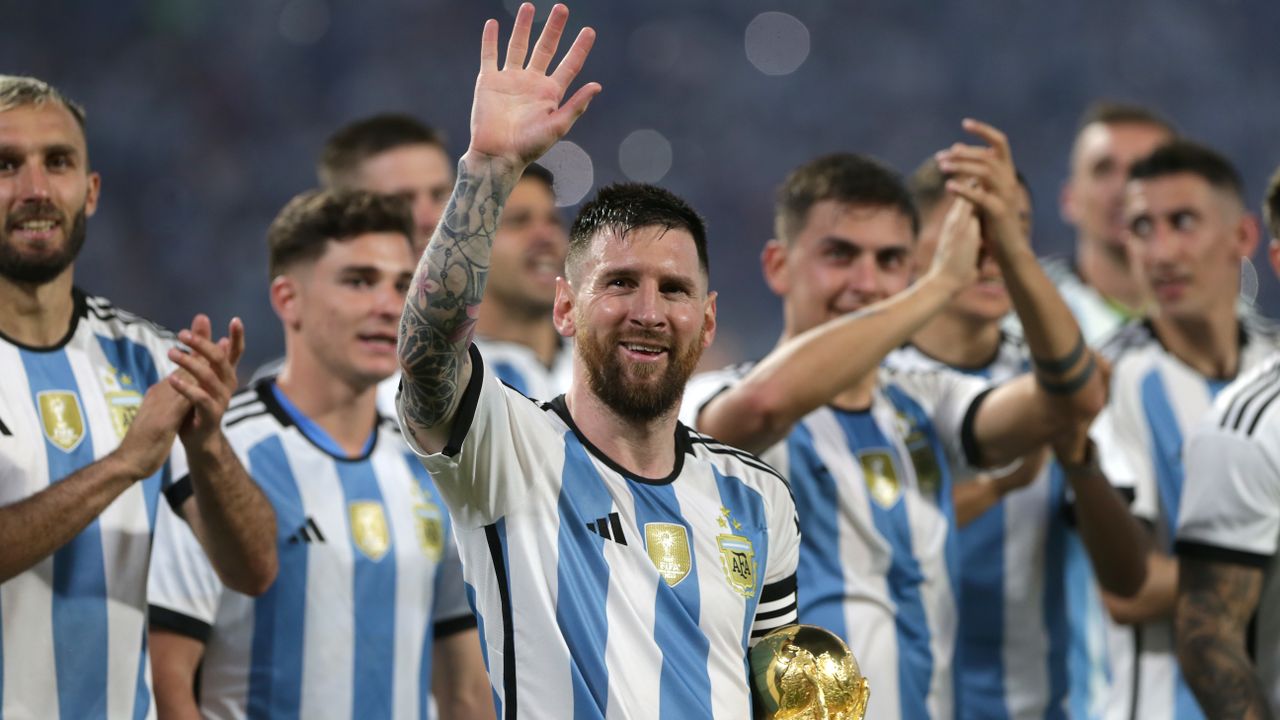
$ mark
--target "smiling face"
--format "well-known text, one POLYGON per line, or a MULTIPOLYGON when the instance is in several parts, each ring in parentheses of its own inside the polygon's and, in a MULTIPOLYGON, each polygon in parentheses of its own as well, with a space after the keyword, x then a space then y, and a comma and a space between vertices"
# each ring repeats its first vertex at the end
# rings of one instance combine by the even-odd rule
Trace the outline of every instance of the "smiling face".
POLYGON ((1185 172, 1131 181, 1127 187, 1125 210, 1131 256, 1159 306, 1161 315, 1175 318, 1204 319, 1212 309, 1233 305, 1238 294, 1241 258, 1252 254, 1258 240, 1252 221, 1236 199, 1196 174, 1185 172))
POLYGON ((349 240, 327 242, 323 255, 312 261, 301 261, 273 281, 272 300, 291 338, 289 350, 303 353, 333 376, 355 387, 367 388, 394 374, 398 368, 396 346, 398 323, 414 269, 412 251, 404 235, 391 232, 364 233, 349 240))
POLYGON ((67 273, 84 242, 86 218, 96 211, 100 180, 96 173, 89 172, 86 142, 81 128, 69 110, 56 101, 20 106, 0 113, 0 275, 12 281, 37 285, 47 283, 67 273))
POLYGON ((810 207, 804 224, 790 241, 773 240, 766 248, 763 259, 766 281, 774 292, 783 298, 787 332, 792 336, 892 296, 908 287, 912 274, 913 231, 911 219, 896 207, 851 206, 832 200, 822 200, 810 207))
POLYGON ((592 239, 589 249, 573 269, 570 279, 559 281, 553 318, 560 333, 575 338, 575 378, 585 379, 591 392, 621 417, 645 423, 676 410, 688 378, 696 367, 703 350, 711 344, 715 331, 715 295, 707 290, 707 278, 700 265, 692 234, 684 230, 645 225, 622 234, 609 227, 592 239))
POLYGON ((551 189, 546 183, 536 177, 525 177, 516 184, 503 209, 492 248, 485 304, 496 301, 503 312, 519 314, 526 317, 543 317, 552 310, 556 293, 556 278, 563 273, 568 244, 568 235, 551 189))

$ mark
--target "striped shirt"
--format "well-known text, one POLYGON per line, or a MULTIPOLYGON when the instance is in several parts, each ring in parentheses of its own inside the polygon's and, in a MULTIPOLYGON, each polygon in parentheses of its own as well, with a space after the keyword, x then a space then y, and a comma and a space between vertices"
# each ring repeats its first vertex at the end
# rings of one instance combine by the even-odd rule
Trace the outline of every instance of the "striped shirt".
POLYGON ((478 338, 475 344, 498 379, 530 398, 547 401, 568 391, 572 375, 573 343, 563 338, 551 366, 544 365, 531 348, 523 344, 478 338))
MULTIPOLYGON (((162 493, 176 503, 183 499, 172 491, 174 478, 186 474, 186 461, 178 442, 170 459, 159 472, 124 491, 93 522, 51 556, 0 585, 0 718, 141 718, 154 716, 145 641, 146 577, 157 510, 162 493)), ((72 324, 64 338, 52 348, 29 348, 0 335, 0 463, 0 506, 19 502, 104 457, 117 447, 137 412, 146 391, 174 369, 166 354, 177 343, 169 332, 113 306, 109 301, 75 291, 72 324)))
MULTIPOLYGON (((876 718, 952 718, 955 713, 953 662, 957 624, 956 596, 958 560, 951 493, 954 468, 968 472, 973 439, 967 430, 987 383, 953 372, 898 372, 883 369, 870 409, 855 412, 825 406, 804 417, 785 439, 762 456, 790 480, 801 524, 802 540, 798 577, 800 621, 829 629, 846 640, 874 690, 869 712, 876 718)), ((752 366, 741 365, 694 378, 685 394, 682 415, 691 423, 712 398, 740 381, 752 366)))
POLYGON ((152 626, 187 635, 204 643, 198 700, 205 718, 426 718, 433 637, 476 626, 467 602, 449 520, 430 478, 404 444, 393 420, 381 417, 362 456, 348 459, 320 428, 295 409, 269 378, 235 396, 223 422, 229 442, 273 506, 277 519, 279 577, 265 594, 255 598, 224 588, 191 531, 180 525, 160 525, 148 591, 152 626))
POLYGON ((422 456, 453 516, 466 579, 473 595, 499 718, 747 718, 752 714, 745 656, 752 639, 795 620, 795 576, 799 539, 794 506, 784 480, 756 458, 676 425, 674 470, 665 478, 642 478, 626 470, 595 447, 575 425, 562 398, 539 405, 499 381, 473 345, 473 370, 444 452, 422 456))

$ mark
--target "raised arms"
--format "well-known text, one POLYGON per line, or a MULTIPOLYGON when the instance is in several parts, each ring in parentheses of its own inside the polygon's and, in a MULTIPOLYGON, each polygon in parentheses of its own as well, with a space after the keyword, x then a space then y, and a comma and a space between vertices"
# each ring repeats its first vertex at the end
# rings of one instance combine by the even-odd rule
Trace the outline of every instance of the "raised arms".
POLYGON ((528 2, 519 8, 508 47, 505 65, 498 66, 498 24, 494 19, 486 22, 482 37, 481 62, 472 109, 470 147, 460 160, 454 193, 416 271, 402 317, 399 336, 399 356, 404 376, 401 397, 402 413, 420 446, 432 452, 443 449, 463 392, 470 378, 471 368, 467 355, 488 272, 490 252, 503 205, 525 167, 565 135, 602 87, 597 83, 584 84, 566 103, 561 101, 588 56, 596 34, 585 27, 552 73, 547 73, 569 16, 566 6, 555 5, 530 56, 529 46, 534 10, 528 2))

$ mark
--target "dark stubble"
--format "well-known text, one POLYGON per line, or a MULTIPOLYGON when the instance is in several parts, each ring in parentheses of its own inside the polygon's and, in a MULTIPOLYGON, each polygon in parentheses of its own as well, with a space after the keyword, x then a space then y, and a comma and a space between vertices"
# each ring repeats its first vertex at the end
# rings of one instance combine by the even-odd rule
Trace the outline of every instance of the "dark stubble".
POLYGON ((86 208, 82 205, 69 226, 64 215, 50 203, 26 206, 14 213, 4 228, 0 230, 0 276, 16 283, 38 285, 48 283, 58 276, 75 260, 83 246, 86 235, 86 208), (31 219, 51 219, 59 221, 66 234, 62 247, 53 253, 36 255, 21 252, 12 237, 18 224, 31 219))
MULTIPOLYGON (((697 366, 703 351, 704 330, 699 333, 697 341, 684 348, 675 348, 663 370, 651 365, 632 365, 628 371, 616 350, 619 338, 615 335, 600 338, 590 333, 581 333, 574 339, 588 372, 589 389, 618 415, 633 422, 649 422, 669 412, 679 403, 688 380, 697 366)), ((647 336, 628 335, 629 340, 642 343, 648 341, 664 347, 671 339, 664 335, 655 334, 647 336)))

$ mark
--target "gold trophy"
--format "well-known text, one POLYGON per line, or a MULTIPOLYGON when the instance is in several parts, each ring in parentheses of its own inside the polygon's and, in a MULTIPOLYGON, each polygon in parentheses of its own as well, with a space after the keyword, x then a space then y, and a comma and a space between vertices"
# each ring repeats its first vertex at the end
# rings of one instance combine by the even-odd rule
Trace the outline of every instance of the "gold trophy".
POLYGON ((849 648, 838 636, 822 628, 809 625, 792 625, 773 631, 760 640, 750 651, 751 679, 757 717, 766 720, 863 720, 870 693, 869 686, 849 648))

